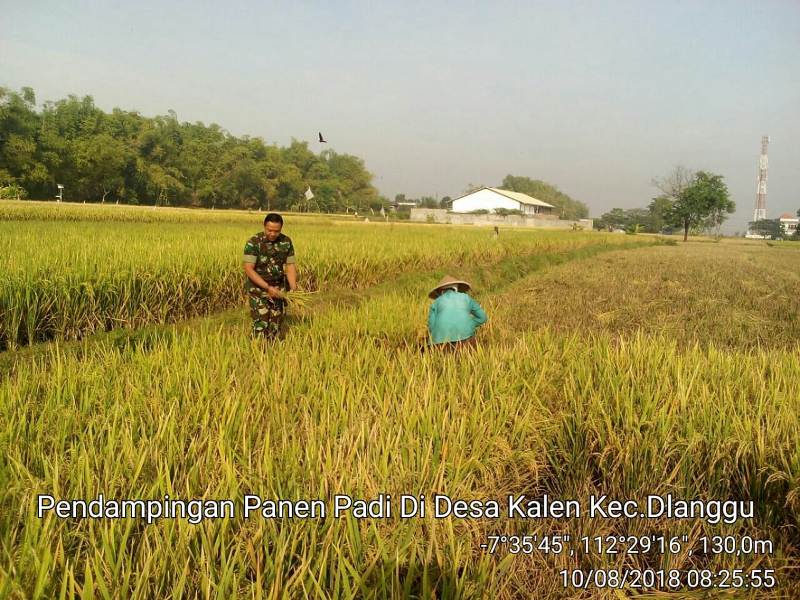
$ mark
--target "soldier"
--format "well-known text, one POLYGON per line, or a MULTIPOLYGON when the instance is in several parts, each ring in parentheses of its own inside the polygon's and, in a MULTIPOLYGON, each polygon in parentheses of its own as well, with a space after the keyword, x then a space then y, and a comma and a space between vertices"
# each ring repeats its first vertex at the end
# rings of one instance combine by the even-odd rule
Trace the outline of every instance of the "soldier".
POLYGON ((296 290, 296 268, 293 244, 289 237, 281 233, 284 219, 278 214, 269 212, 264 219, 264 231, 254 235, 247 242, 244 249, 243 265, 246 276, 245 286, 249 299, 250 312, 253 320, 252 333, 254 337, 275 338, 279 332, 287 301, 282 298, 284 290, 296 290))

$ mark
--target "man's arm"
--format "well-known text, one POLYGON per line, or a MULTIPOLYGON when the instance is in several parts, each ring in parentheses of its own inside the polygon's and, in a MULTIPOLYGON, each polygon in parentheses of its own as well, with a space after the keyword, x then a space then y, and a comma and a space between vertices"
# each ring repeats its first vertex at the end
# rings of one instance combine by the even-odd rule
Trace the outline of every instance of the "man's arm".
POLYGON ((291 262, 286 264, 286 275, 288 282, 290 291, 293 291, 297 289, 297 283, 296 285, 297 277, 297 272, 295 263, 291 262))
POLYGON ((269 285, 255 270, 255 264, 246 262, 243 262, 244 270, 249 280, 255 285, 261 289, 265 290, 271 298, 280 298, 281 293, 279 288, 269 285))
POLYGON ((285 266, 285 274, 291 292, 297 289, 297 274, 295 253, 293 244, 290 239, 285 266))
POLYGON ((485 312, 482 308, 478 302, 471 298, 471 311, 476 321, 476 325, 481 325, 487 322, 488 318, 485 312))

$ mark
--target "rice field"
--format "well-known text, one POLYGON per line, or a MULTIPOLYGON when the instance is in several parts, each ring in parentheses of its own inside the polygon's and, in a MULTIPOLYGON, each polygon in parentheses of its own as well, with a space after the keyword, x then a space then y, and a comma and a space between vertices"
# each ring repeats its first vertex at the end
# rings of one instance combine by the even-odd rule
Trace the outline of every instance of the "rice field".
MULTIPOLYGON (((328 226, 310 223, 285 228, 300 250, 342 232, 338 242, 352 251, 354 278, 322 277, 275 347, 249 340, 246 308, 212 303, 204 315, 169 324, 156 318, 143 325, 0 353, 0 507, 0 598, 607 598, 800 598, 800 444, 800 365, 794 319, 800 251, 757 244, 658 244, 647 236, 596 236, 626 246, 615 249, 588 234, 503 233, 496 247, 468 228, 361 225, 328 226), (343 494, 368 499, 405 494, 483 500, 517 496, 587 499, 592 493, 642 501, 647 495, 753 501, 754 517, 724 524, 701 519, 575 518, 363 518, 252 518, 155 520, 37 517, 36 494, 60 498, 241 498, 327 499, 343 494), (420 351, 430 288, 446 272, 466 278, 489 315, 475 352, 450 355, 420 351), (560 571, 597 569, 774 570, 775 589, 578 588, 563 585, 560 571), (490 552, 480 546, 491 536, 687 537, 677 552, 490 552), (410 240, 428 252, 393 271, 387 251, 380 276, 358 267, 383 239, 410 240), (737 555, 689 550, 713 535, 771 542, 737 555)), ((156 255, 152 242, 127 253, 129 263, 149 265, 156 255)), ((100 239, 98 223, 75 223, 100 239)), ((230 242, 234 270, 241 240, 230 242)))
POLYGON ((638 332, 670 338, 683 345, 712 343, 716 346, 734 349, 800 349, 800 248, 790 244, 779 248, 761 243, 725 242, 647 248, 636 253, 637 261, 625 253, 608 253, 594 260, 590 270, 577 262, 536 279, 520 281, 510 293, 521 301, 520 325, 526 314, 538 314, 539 322, 564 332, 580 330, 603 331, 627 337, 638 332), (559 290, 570 290, 567 294, 552 293, 559 290))
MULTIPOLYGON (((22 219, 23 209, 11 203, 13 208, 0 207, 0 350, 53 339, 73 340, 95 332, 177 321, 242 304, 243 294, 242 252, 246 239, 263 228, 257 215, 233 212, 226 223, 219 211, 155 210, 165 221, 156 223, 141 222, 139 214, 153 212, 152 208, 34 205, 30 219, 22 219), (87 220, 71 220, 86 207, 87 220), (127 214, 131 221, 118 221, 127 214)), ((285 233, 296 240, 300 284, 310 292, 332 286, 355 288, 368 286, 410 270, 429 270, 445 264, 493 263, 507 257, 572 251, 580 248, 635 243, 628 239, 584 233, 543 232, 532 235, 509 230, 497 241, 485 231, 464 228, 442 237, 434 234, 430 226, 386 223, 370 224, 316 217, 288 217, 285 233)))

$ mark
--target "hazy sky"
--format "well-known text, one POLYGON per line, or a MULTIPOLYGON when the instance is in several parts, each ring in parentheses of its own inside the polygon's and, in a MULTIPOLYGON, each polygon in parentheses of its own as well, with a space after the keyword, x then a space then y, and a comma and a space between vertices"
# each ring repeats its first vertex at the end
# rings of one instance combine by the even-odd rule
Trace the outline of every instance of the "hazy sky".
POLYGON ((508 173, 546 180, 588 205, 594 217, 611 208, 645 206, 656 192, 649 182, 678 164, 723 174, 738 208, 728 230, 743 229, 753 212, 761 134, 771 135, 768 213, 773 217, 800 209, 800 0, 721 1, 451 2, 165 2, 146 0, 132 2, 0 0, 0 86, 35 88, 38 102, 89 93, 103 110, 119 107, 152 116, 174 109, 182 121, 216 122, 235 135, 248 134, 285 146, 293 137, 307 141, 317 153, 316 131, 323 131, 332 149, 363 157, 382 194, 459 196, 469 183, 495 185, 508 173))

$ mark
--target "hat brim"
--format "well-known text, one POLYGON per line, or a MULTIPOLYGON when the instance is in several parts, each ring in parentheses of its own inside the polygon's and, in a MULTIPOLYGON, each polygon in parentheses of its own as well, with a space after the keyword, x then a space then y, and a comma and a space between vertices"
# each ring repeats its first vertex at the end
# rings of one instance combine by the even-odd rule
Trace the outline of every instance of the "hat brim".
POLYGON ((455 281, 451 281, 437 286, 430 291, 428 295, 429 298, 434 299, 439 295, 440 291, 444 288, 448 288, 454 285, 457 285, 460 292, 468 292, 471 288, 470 283, 459 280, 455 281))

